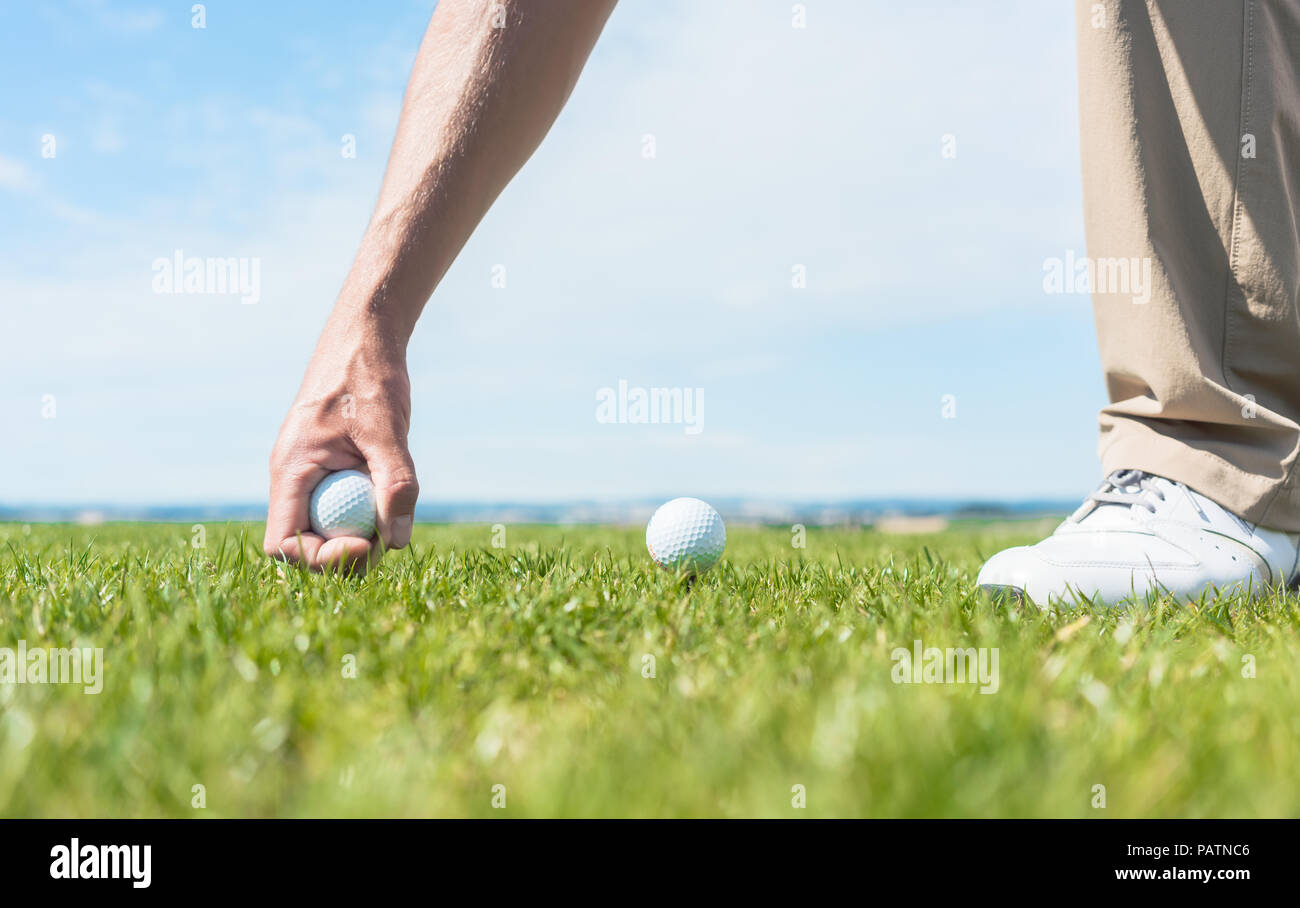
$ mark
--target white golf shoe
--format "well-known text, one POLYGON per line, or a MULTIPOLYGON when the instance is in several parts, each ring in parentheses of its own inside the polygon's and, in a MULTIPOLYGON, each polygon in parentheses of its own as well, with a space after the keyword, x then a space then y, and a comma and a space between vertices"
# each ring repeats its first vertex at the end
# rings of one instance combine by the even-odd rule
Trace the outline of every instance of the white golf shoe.
POLYGON ((1192 600, 1207 590, 1242 590, 1255 597, 1295 581, 1300 535, 1255 527, 1182 484, 1134 469, 1113 472, 1053 534, 1037 544, 1007 549, 991 557, 979 572, 977 583, 987 591, 1026 597, 1039 607, 1111 604, 1157 591, 1192 600))

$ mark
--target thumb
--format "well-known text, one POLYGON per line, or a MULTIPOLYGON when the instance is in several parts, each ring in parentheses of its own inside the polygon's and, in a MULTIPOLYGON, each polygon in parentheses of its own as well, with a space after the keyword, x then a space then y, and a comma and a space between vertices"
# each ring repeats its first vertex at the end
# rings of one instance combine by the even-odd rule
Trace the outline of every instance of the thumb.
POLYGON ((419 489, 414 464, 404 444, 391 443, 380 447, 361 452, 366 459, 376 491, 377 531, 386 548, 401 549, 409 543, 419 489))

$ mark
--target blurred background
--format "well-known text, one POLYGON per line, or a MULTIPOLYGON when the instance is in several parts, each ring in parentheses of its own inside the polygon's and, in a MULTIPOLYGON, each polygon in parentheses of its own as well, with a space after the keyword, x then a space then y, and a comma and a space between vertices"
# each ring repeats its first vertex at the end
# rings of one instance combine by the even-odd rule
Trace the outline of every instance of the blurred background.
MULTIPOLYGON (((1072 16, 1061 4, 738 0, 622 0, 552 134, 498 201, 429 303, 409 353, 415 407, 411 443, 422 481, 421 516, 436 519, 620 520, 676 494, 710 498, 730 516, 852 520, 883 513, 1067 509, 1097 482, 1096 410, 1105 401, 1087 295, 1044 292, 1045 266, 1083 251, 1072 16), (704 403, 691 426, 598 420, 598 395, 626 386, 688 390, 704 403)), ((433 3, 206 3, 201 29, 190 4, 69 0, 0 6, 0 77, 8 88, 0 116, 0 415, 0 519, 260 516, 270 447, 372 209, 397 120, 403 88, 433 3), (157 293, 158 264, 176 258, 243 259, 257 269, 258 293, 157 293)))

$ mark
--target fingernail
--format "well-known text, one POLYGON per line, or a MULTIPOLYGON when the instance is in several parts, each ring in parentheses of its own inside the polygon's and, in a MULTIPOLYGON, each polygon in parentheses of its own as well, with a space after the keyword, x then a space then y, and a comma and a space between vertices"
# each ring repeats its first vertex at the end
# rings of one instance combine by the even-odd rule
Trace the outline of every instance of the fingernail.
POLYGON ((385 542, 391 548, 401 548, 406 546, 410 540, 413 524, 413 515, 407 515, 394 518, 391 522, 390 539, 385 542))

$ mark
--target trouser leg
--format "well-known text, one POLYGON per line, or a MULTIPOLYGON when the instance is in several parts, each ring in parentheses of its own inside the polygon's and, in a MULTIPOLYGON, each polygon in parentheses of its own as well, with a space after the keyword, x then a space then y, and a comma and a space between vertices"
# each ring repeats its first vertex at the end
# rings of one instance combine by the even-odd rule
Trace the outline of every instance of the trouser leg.
POLYGON ((1300 0, 1077 0, 1077 24, 1085 220, 1098 340, 1110 404, 1100 414, 1100 452, 1105 470, 1134 467, 1181 481, 1255 524, 1300 532, 1300 310, 1300 0))

